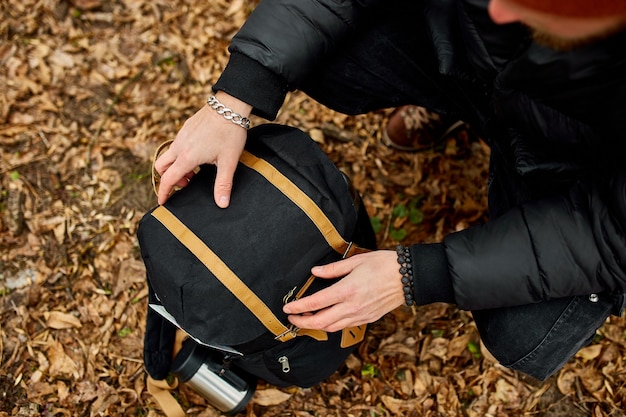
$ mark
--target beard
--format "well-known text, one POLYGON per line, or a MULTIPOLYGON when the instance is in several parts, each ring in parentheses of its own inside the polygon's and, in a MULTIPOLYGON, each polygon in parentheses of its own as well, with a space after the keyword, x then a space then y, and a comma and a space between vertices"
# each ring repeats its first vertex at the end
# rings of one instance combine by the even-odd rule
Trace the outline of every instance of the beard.
POLYGON ((532 38, 537 44, 559 51, 570 51, 579 48, 584 47, 608 38, 621 32, 626 30, 626 21, 622 21, 617 24, 606 29, 601 32, 582 37, 574 38, 564 38, 547 32, 539 28, 535 28, 529 27, 532 38))

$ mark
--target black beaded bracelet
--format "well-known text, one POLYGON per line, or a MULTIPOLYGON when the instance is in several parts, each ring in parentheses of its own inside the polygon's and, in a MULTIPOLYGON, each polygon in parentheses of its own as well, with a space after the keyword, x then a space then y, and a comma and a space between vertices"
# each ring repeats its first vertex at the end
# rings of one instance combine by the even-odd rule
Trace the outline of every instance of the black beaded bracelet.
POLYGON ((405 299, 405 303, 407 306, 411 306, 415 303, 413 291, 413 274, 410 250, 408 246, 397 245, 396 252, 398 256, 397 260, 400 265, 399 271, 402 276, 401 280, 403 285, 403 290, 405 299))

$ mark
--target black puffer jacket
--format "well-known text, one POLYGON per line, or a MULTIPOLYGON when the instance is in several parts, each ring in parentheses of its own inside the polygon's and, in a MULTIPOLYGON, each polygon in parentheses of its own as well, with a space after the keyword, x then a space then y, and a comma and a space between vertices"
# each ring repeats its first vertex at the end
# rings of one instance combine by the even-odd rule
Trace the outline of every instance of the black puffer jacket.
MULTIPOLYGON (((528 41, 518 25, 495 26, 486 13, 487 0, 428 0, 425 9, 442 75, 461 78, 483 86, 482 91, 456 92, 476 96, 472 118, 493 149, 489 193, 491 221, 448 236, 439 244, 416 244, 412 246, 416 281, 414 290, 420 304, 438 301, 454 302, 464 309, 480 309, 524 304, 566 296, 605 292, 619 294, 626 292, 626 132, 622 124, 626 114, 626 32, 591 46, 568 52, 556 52, 528 41)), ((256 113, 272 120, 281 105, 287 91, 301 85, 314 65, 324 60, 346 36, 350 36, 379 4, 389 5, 389 0, 264 0, 232 41, 230 62, 214 89, 223 90, 253 105, 256 113)))

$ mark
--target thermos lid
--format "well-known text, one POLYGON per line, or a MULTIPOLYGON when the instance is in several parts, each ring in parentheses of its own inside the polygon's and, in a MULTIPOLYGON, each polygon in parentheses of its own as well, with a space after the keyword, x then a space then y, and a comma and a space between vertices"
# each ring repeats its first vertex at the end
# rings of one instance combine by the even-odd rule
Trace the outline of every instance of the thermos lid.
POLYGON ((172 362, 171 372, 177 375, 183 383, 192 378, 205 361, 206 353, 202 351, 201 346, 189 339, 188 339, 183 342, 182 347, 172 362))

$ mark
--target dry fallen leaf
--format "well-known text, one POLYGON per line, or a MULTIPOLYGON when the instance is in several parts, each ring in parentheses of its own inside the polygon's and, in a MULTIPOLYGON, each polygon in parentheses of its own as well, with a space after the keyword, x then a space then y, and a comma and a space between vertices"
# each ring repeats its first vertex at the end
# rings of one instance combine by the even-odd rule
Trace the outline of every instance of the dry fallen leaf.
POLYGON ((409 410, 415 410, 418 403, 416 399, 408 400, 404 400, 385 395, 381 395, 381 399, 387 410, 391 412, 394 416, 405 416, 409 410))
POLYGON ((565 370, 558 375, 557 381, 557 385, 560 392, 564 395, 569 395, 574 394, 575 390, 575 384, 577 377, 576 372, 571 370, 565 370))
POLYGON ((268 389, 258 390, 254 393, 252 401, 257 404, 265 406, 277 405, 287 401, 292 395, 278 389, 272 388, 266 388, 268 389))
MULTIPOLYGON (((148 290, 135 233, 140 217, 157 203, 149 181, 151 154, 159 143, 175 138, 180 127, 200 106, 229 59, 228 42, 258 0, 163 1, 21 0, 0 8, 0 21, 6 35, 0 45, 0 182, 0 230, 0 283, 11 287, 0 296, 0 415, 126 415, 160 416, 145 388, 142 352, 148 290)), ((364 342, 341 369, 319 385, 307 389, 279 390, 260 382, 259 399, 244 411, 248 417, 383 415, 421 415, 519 417, 541 415, 553 404, 592 411, 594 416, 617 414, 626 408, 623 389, 625 385, 626 317, 611 316, 600 331, 604 337, 572 359, 556 377, 532 392, 518 373, 503 368, 482 349, 482 355, 468 356, 465 333, 475 335, 470 315, 448 304, 441 303, 409 309, 398 309, 370 326, 364 342), (569 396, 545 398, 552 390, 569 396), (560 391, 545 388, 556 383, 560 391)), ((297 90, 289 93, 276 121, 300 128, 318 140, 318 144, 352 180, 370 216, 379 219, 378 247, 393 248, 397 243, 438 242, 449 233, 487 220, 486 210, 489 149, 483 141, 460 134, 444 143, 442 149, 410 154, 391 150, 380 142, 391 108, 353 117, 329 110, 297 90), (394 207, 416 203, 424 218, 420 223, 394 218, 394 207), (404 242, 393 241, 393 226, 406 229, 404 242)), ((220 415, 200 398, 181 391, 193 417, 215 417, 220 415)), ((252 115, 253 125, 267 122, 252 115)))
POLYGON ((582 359, 585 361, 590 361, 596 359, 602 353, 603 346, 599 344, 594 344, 596 345, 592 345, 582 348, 575 356, 582 359))
POLYGON ((445 360, 447 359, 448 348, 450 341, 442 337, 438 337, 433 339, 429 345, 428 344, 427 351, 428 353, 440 359, 445 360))
POLYGON ((71 0, 71 3, 75 5, 78 8, 82 10, 92 10, 98 8, 102 6, 102 1, 100 0, 71 0))
POLYGON ((495 394, 493 398, 501 402, 509 405, 519 403, 519 394, 514 386, 503 379, 499 379, 496 383, 496 389, 495 394))
POLYGON ((423 366, 417 368, 417 373, 414 379, 413 391, 418 398, 424 397, 430 394, 430 389, 433 383, 433 378, 423 366))
POLYGON ((51 312, 45 312, 44 317, 46 320, 46 325, 53 329, 61 329, 78 328, 82 327, 82 324, 78 318, 74 315, 57 311, 53 311, 51 312))
POLYGON ((447 353, 447 357, 450 358, 462 355, 464 351, 466 351, 469 343, 471 339, 471 334, 468 333, 460 336, 456 337, 449 342, 447 353))
POLYGON ((581 381, 584 386, 590 393, 595 395, 603 386, 604 378, 602 374, 599 370, 592 366, 586 366, 579 374, 581 381))
POLYGON ((50 364, 49 372, 52 377, 72 377, 75 379, 79 379, 79 370, 78 366, 65 352, 61 343, 53 340, 48 345, 46 351, 48 355, 48 360, 50 364))

